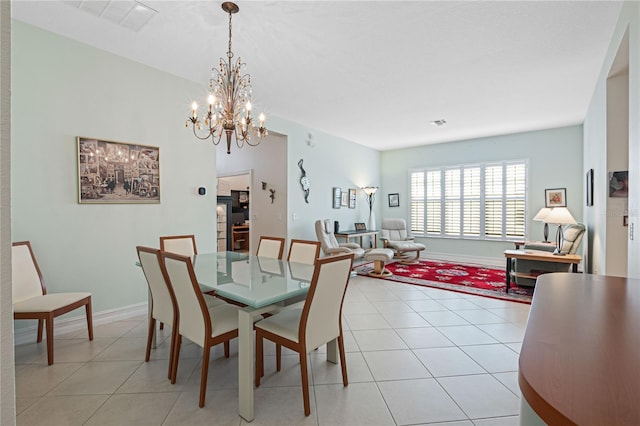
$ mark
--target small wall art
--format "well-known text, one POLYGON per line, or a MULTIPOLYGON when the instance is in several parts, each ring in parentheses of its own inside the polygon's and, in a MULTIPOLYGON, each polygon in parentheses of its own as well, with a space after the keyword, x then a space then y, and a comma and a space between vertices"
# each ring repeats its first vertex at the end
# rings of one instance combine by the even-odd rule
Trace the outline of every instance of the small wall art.
POLYGON ((83 137, 77 137, 78 180, 78 202, 84 204, 117 203, 160 203, 159 154, 159 148, 155 147, 83 137))
POLYGON ((549 208, 558 207, 567 207, 566 200, 566 188, 557 188, 553 189, 545 189, 545 207, 549 208))
POLYGON ((338 210, 341 206, 341 189, 337 187, 333 187, 333 208, 338 210))
POLYGON ((349 191, 349 208, 351 209, 355 209, 356 207, 356 189, 354 188, 350 188, 349 191))
POLYGON ((389 207, 399 207, 399 193, 392 193, 388 194, 388 199, 389 207))
POLYGON ((613 172, 609 172, 609 197, 628 198, 628 171, 615 171, 613 172))
POLYGON ((348 207, 349 200, 348 197, 349 195, 347 191, 341 190, 341 206, 344 207, 348 207))

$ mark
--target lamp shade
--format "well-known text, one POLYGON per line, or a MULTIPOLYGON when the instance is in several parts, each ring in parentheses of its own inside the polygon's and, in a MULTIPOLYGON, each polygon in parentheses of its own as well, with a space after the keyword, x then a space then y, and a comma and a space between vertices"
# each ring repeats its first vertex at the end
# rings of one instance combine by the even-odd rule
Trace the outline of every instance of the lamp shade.
POLYGON ((541 208, 539 212, 537 213, 533 219, 535 221, 540 221, 545 222, 544 218, 545 219, 548 216, 552 209, 550 208, 548 208, 544 207, 546 208, 541 208))
POLYGON ((374 194, 378 189, 378 187, 363 187, 362 189, 365 193, 365 194, 369 196, 374 194))
POLYGON ((565 224, 576 224, 577 222, 566 207, 556 207, 551 210, 551 212, 542 220, 546 223, 556 224, 560 225, 565 224))

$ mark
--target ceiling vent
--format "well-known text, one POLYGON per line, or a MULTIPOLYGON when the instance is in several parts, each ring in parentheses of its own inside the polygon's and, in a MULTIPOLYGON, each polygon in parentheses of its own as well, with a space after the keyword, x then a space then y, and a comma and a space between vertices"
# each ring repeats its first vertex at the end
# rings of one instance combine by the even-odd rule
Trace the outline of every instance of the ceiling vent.
POLYGON ((106 1, 102 0, 84 0, 82 1, 65 1, 66 4, 87 12, 97 17, 105 19, 130 30, 137 32, 153 18, 159 12, 151 8, 138 1, 124 0, 106 1))
POLYGON ((436 126, 442 126, 446 124, 448 122, 444 119, 440 119, 432 121, 431 120, 430 124, 436 126))

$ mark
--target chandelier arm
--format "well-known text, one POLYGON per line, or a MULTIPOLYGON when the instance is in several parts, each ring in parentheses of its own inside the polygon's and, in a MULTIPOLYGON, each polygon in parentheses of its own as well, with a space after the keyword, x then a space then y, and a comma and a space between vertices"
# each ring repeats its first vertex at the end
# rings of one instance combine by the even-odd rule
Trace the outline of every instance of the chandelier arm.
MULTIPOLYGON (((197 134, 197 128, 195 124, 193 124, 192 127, 194 136, 198 139, 201 140, 206 140, 210 138, 214 139, 215 137, 215 129, 211 129, 209 130, 207 135, 205 136, 201 136, 197 134)), ((214 145, 217 145, 219 141, 218 142, 214 142, 214 145)))

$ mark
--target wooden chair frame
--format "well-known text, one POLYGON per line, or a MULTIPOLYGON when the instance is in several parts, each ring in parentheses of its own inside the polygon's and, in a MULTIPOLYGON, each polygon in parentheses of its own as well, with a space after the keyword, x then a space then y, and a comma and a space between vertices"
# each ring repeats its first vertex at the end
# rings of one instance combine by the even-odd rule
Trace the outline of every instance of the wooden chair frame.
MULTIPOLYGON (((20 312, 14 312, 14 320, 28 319, 38 321, 37 338, 38 343, 42 342, 43 328, 46 324, 47 356, 49 366, 54 363, 54 335, 53 331, 54 323, 54 318, 84 306, 85 308, 89 340, 93 340, 92 308, 91 301, 91 295, 53 310, 44 312, 40 311, 20 312)), ((46 285, 30 243, 29 241, 22 241, 18 242, 14 242, 12 246, 26 245, 28 249, 40 282, 42 290, 42 295, 47 295, 46 285)))
POLYGON ((257 251, 256 252, 257 256, 260 251, 260 244, 261 246, 263 240, 267 240, 279 242, 280 243, 280 247, 279 252, 277 259, 282 259, 282 258, 284 251, 285 240, 284 238, 276 237, 265 236, 261 236, 257 251))
POLYGON ((295 244, 301 244, 315 246, 314 264, 315 264, 315 260, 319 258, 320 254, 321 247, 321 243, 319 241, 307 240, 296 239, 292 239, 290 242, 289 250, 288 252, 287 261, 290 261, 291 257, 292 250, 295 244))
POLYGON ((195 235, 191 234, 189 235, 183 235, 161 236, 160 239, 160 251, 164 252, 166 249, 165 244, 166 246, 166 241, 181 239, 190 239, 192 243, 194 254, 198 254, 197 249, 195 238, 195 235))

